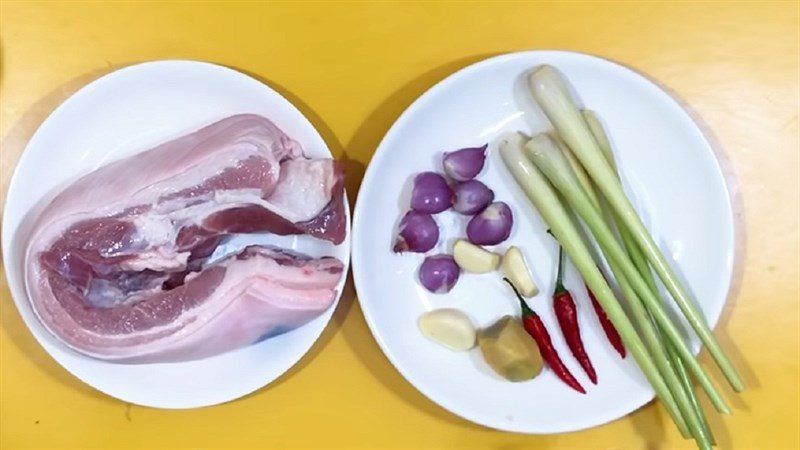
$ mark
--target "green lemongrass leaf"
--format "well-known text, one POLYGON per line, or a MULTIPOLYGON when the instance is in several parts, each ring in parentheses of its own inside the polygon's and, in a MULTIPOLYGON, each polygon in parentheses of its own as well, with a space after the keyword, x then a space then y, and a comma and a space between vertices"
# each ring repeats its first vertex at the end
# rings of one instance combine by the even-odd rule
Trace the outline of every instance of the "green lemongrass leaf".
MULTIPOLYGON (((635 322, 639 327, 645 342, 650 350, 657 368, 664 379, 672 396, 670 400, 676 403, 676 409, 668 409, 669 414, 674 414, 673 419, 684 437, 694 437, 701 448, 710 448, 711 444, 704 430, 682 383, 670 362, 663 340, 652 322, 647 310, 628 280, 618 260, 608 253, 608 246, 599 242, 623 296, 627 301, 635 322)), ((547 177, 553 181, 551 173, 554 168, 561 171, 561 176, 571 185, 574 192, 582 196, 587 207, 591 208, 586 195, 583 191, 569 165, 556 148, 553 141, 549 136, 543 134, 533 138, 525 148, 528 155, 547 177)), ((598 217, 601 212, 606 216, 604 223, 611 232, 611 238, 618 247, 613 231, 613 222, 606 204, 601 200, 601 208, 593 211, 598 217)), ((569 194, 569 190, 562 190, 562 194, 569 194)), ((556 184, 556 188, 562 187, 556 184)))
POLYGON ((605 158, 609 164, 616 172, 617 168, 610 141, 599 119, 595 112, 584 108, 581 112, 583 117, 605 158))
POLYGON ((677 374, 678 378, 683 386, 691 406, 693 412, 696 416, 700 426, 700 430, 711 445, 716 445, 716 441, 708 423, 704 410, 695 392, 695 388, 683 362, 671 342, 667 341, 665 343, 669 359, 677 374))
POLYGON ((560 135, 570 148, 627 227, 628 227, 650 263, 677 304, 720 368, 730 384, 737 391, 743 390, 744 386, 738 373, 720 346, 699 309, 690 298, 686 290, 656 244, 626 196, 619 181, 582 116, 575 105, 565 81, 553 67, 545 65, 536 69, 529 77, 529 83, 532 94, 560 135))
POLYGON ((651 292, 631 261, 615 238, 598 211, 593 208, 587 196, 583 193, 566 160, 548 135, 541 134, 530 141, 524 148, 535 164, 580 216, 589 228, 606 256, 606 259, 618 265, 624 275, 631 283, 638 296, 644 301, 679 353, 720 412, 729 412, 728 406, 683 340, 680 333, 667 314, 663 305, 657 297, 651 292))
MULTIPOLYGON (((712 445, 717 445, 708 423, 706 416, 697 396, 695 390, 685 366, 671 343, 667 341, 665 345, 669 360, 686 392, 689 401, 701 427, 701 431, 712 445)), ((631 235, 630 231, 622 224, 620 219, 614 217, 618 232, 634 264, 654 294, 658 294, 658 288, 653 277, 648 263, 640 248, 631 235)), ((582 110, 582 114, 609 164, 615 169, 618 179, 619 173, 613 155, 613 149, 602 125, 596 114, 590 110, 582 110)), ((601 196, 600 201, 603 206, 604 219, 610 224, 610 211, 601 196)))
MULTIPOLYGON (((518 133, 513 133, 502 140, 500 144, 500 153, 505 164, 517 182, 549 227, 552 233, 561 244, 564 250, 570 258, 618 331, 624 343, 635 359, 660 399, 671 398, 670 392, 663 378, 658 371, 647 349, 615 297, 613 292, 595 263, 587 247, 553 188, 543 175, 523 154, 522 147, 525 139, 518 133)), ((676 408, 674 401, 664 404, 669 408, 676 408)))
MULTIPOLYGON (((647 345, 654 357, 654 361, 667 384, 676 401, 681 414, 681 419, 686 422, 688 428, 684 430, 678 427, 684 438, 694 437, 699 440, 703 439, 700 418, 694 415, 693 406, 674 366, 669 358, 664 341, 654 324, 646 308, 622 272, 620 266, 609 259, 608 262, 614 276, 617 281, 623 297, 628 303, 630 309, 647 345)), ((610 210, 604 199, 600 197, 599 201, 601 213, 607 225, 611 228, 612 232, 616 230, 615 223, 610 210)))
POLYGON ((565 143, 556 135, 551 135, 551 136, 562 152, 572 168, 574 173, 582 187, 588 196, 593 205, 599 210, 600 206, 597 194, 588 175, 583 167, 565 143))
POLYGON ((665 349, 655 329, 645 308, 617 264, 608 261, 613 275, 616 279, 623 297, 627 301, 635 322, 639 327, 644 341, 652 353, 654 362, 665 381, 676 404, 678 411, 667 409, 670 414, 678 412, 677 416, 672 417, 684 438, 698 433, 694 430, 688 430, 692 427, 698 427, 699 423, 692 424, 687 412, 691 405, 685 394, 681 396, 683 386, 669 363, 665 349))
MULTIPOLYGON (((609 259, 608 263, 614 276, 618 283, 622 296, 627 302, 633 317, 633 322, 638 326, 644 341, 650 350, 657 368, 666 382, 671 393, 677 404, 680 415, 672 417, 683 437, 688 438, 692 437, 701 438, 699 419, 695 418, 693 422, 687 424, 687 419, 692 421, 692 405, 683 391, 684 387, 668 357, 663 340, 651 321, 651 317, 620 269, 618 265, 609 259)), ((574 174, 587 195, 594 192, 592 184, 587 175, 585 183, 581 181, 581 173, 586 174, 576 159, 570 160, 571 153, 561 141, 555 135, 550 135, 569 162, 574 174)), ((610 209, 602 197, 595 197, 597 203, 593 205, 597 211, 601 213, 606 223, 614 232, 614 221, 610 209)), ((572 208, 568 208, 572 218, 575 214, 572 208)), ((675 409, 666 409, 671 413, 675 409)), ((595 264, 600 264, 598 259, 595 264)))
MULTIPOLYGON (((614 275, 618 282, 623 296, 629 302, 647 343, 654 355, 658 367, 675 397, 682 416, 687 422, 693 436, 701 446, 709 446, 714 445, 714 439, 707 425, 702 409, 698 410, 697 399, 690 382, 687 388, 686 381, 687 375, 685 367, 675 351, 671 342, 665 340, 660 332, 660 328, 654 322, 645 305, 637 295, 616 264, 610 263, 614 275)), ((606 222, 613 231, 617 231, 623 238, 627 235, 614 218, 604 198, 600 196, 601 211, 606 222)), ((648 271, 645 280, 649 279, 653 284, 648 286, 654 294, 658 292, 646 261, 642 258, 645 264, 644 268, 648 271)), ((641 271, 634 259, 634 265, 641 271)), ((629 249, 628 254, 632 256, 629 249)))

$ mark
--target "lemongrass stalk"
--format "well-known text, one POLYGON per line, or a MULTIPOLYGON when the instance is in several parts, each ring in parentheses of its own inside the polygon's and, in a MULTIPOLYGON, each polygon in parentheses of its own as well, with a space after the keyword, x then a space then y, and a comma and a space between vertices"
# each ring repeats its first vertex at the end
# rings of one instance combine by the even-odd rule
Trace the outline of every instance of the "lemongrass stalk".
MULTIPOLYGON (((702 406, 699 402, 693 385, 685 366, 673 344, 669 340, 665 340, 665 346, 670 363, 674 368, 681 383, 683 385, 694 413, 696 415, 701 427, 701 431, 705 434, 712 445, 716 444, 715 439, 708 423, 704 412, 702 406)), ((622 239, 634 264, 642 275, 648 286, 654 294, 658 294, 658 288, 653 277, 646 259, 626 228, 617 220, 617 225, 622 239)), ((660 333, 664 333, 660 326, 658 328, 660 333)))
MULTIPOLYGON (((699 420, 690 417, 692 405, 689 399, 683 391, 684 387, 679 378, 674 366, 669 359, 662 337, 654 325, 648 312, 617 264, 610 260, 608 262, 613 275, 617 281, 623 298, 627 301, 635 322, 643 336, 644 341, 653 355, 654 361, 676 401, 681 414, 680 421, 688 424, 686 429, 680 427, 680 422, 674 419, 684 438, 694 437, 699 440, 701 431, 699 420)), ((614 231, 615 225, 610 209, 602 197, 599 197, 597 211, 601 213, 607 225, 614 231)))
MULTIPOLYGON (((676 373, 669 364, 667 353, 651 321, 647 311, 618 265, 609 260, 609 265, 613 275, 616 279, 623 297, 627 302, 635 323, 639 326, 643 339, 652 354, 655 365, 664 379, 669 389, 670 393, 678 408, 678 415, 672 417, 683 437, 698 436, 699 422, 692 423, 688 411, 691 407, 689 400, 683 391, 683 386, 678 378, 676 373)), ((672 414, 673 410, 667 410, 672 414)))
MULTIPOLYGON (((634 264, 640 272, 654 294, 658 294, 658 288, 652 275, 646 258, 636 241, 627 227, 622 222, 622 220, 616 212, 612 212, 614 221, 617 223, 619 234, 634 264)), ((594 112, 590 110, 584 109, 581 113, 592 135, 595 139, 604 157, 613 171, 619 181, 619 171, 614 158, 610 141, 602 125, 594 112)))
POLYGON ((603 155, 619 179, 618 170, 613 154, 613 152, 610 141, 606 133, 595 112, 584 108, 581 113, 592 135, 595 139, 603 155))
MULTIPOLYGON (((542 174, 523 153, 524 138, 518 133, 513 133, 500 141, 500 153, 505 164, 519 185, 538 211, 556 238, 572 261, 618 331, 622 339, 660 399, 672 399, 669 390, 641 339, 615 297, 613 292, 595 263, 586 245, 553 188, 542 174)), ((680 413, 674 401, 667 400, 663 403, 673 416, 680 413)))
MULTIPOLYGON (((695 390, 685 366, 670 341, 666 341, 666 350, 671 364, 674 368, 680 381, 684 388, 694 411, 700 423, 702 432, 706 435, 712 445, 717 445, 703 409, 696 395, 695 390)), ((618 232, 633 262, 654 294, 658 294, 658 288, 653 277, 646 259, 638 245, 633 238, 629 230, 615 217, 618 232)), ((582 110, 581 112, 592 134, 595 138, 604 156, 619 178, 619 171, 614 158, 612 148, 607 135, 595 112, 590 110, 582 110)), ((605 214, 608 208, 603 208, 605 214)))
MULTIPOLYGON (((650 350, 655 364, 666 383, 674 400, 676 391, 683 389, 683 384, 676 378, 676 374, 668 363, 661 338, 653 327, 648 314, 630 285, 621 273, 618 267, 609 261, 612 272, 619 285, 622 296, 630 305, 634 323, 638 325, 643 335, 643 341, 650 350)), ((690 430, 686 422, 685 404, 677 403, 678 411, 680 415, 672 417, 677 426, 679 431, 684 438, 689 438, 697 435, 697 429, 690 430)), ((602 212, 607 223, 611 223, 610 211, 607 206, 603 207, 598 202, 598 210, 602 212)), ((579 224, 576 213, 570 207, 564 206, 573 224, 579 224)), ((578 225, 577 228, 584 242, 591 241, 584 233, 582 228, 578 225)), ((597 267, 601 265, 599 255, 591 253, 597 267)), ((669 414, 675 410, 667 408, 669 414)))
MULTIPOLYGON (((685 390, 694 413, 698 418, 702 431, 712 445, 716 444, 715 439, 709 425, 704 411, 695 391, 695 388, 684 364, 671 341, 666 340, 665 344, 668 357, 672 366, 674 367, 678 377, 685 390)), ((626 227, 616 220, 621 237, 627 250, 634 264, 642 275, 646 283, 655 295, 659 292, 648 263, 641 250, 633 239, 626 227)), ((663 329, 659 328, 660 333, 664 333, 663 329)))
POLYGON ((739 392, 745 388, 738 373, 718 343, 699 308, 692 302, 677 276, 656 244, 626 196, 618 179, 607 161, 583 118, 575 105, 564 80, 553 67, 545 65, 535 70, 529 77, 529 83, 532 94, 560 135, 586 169, 590 176, 629 229, 663 283, 734 389, 739 392))
POLYGON ((540 134, 532 139, 525 147, 533 162, 575 210, 591 230, 607 259, 618 265, 639 296, 651 310, 655 318, 688 366, 708 394, 717 409, 723 412, 729 412, 728 406, 683 340, 680 333, 667 314, 663 304, 650 290, 625 252, 617 241, 599 213, 594 209, 571 171, 569 164, 548 135, 540 134))
MULTIPOLYGON (((678 378, 683 386, 692 409, 691 413, 695 415, 699 424, 701 432, 712 446, 716 445, 716 441, 709 425, 704 411, 695 392, 695 388, 684 364, 671 342, 666 341, 665 344, 670 363, 674 368, 678 378)), ((658 332, 663 333, 660 327, 658 332)))
POLYGON ((600 205, 598 197, 591 180, 583 167, 568 147, 558 136, 553 134, 551 136, 568 161, 579 182, 595 208, 600 210, 600 205))
MULTIPOLYGON (((623 296, 629 303, 647 343, 662 374, 675 397, 683 419, 687 422, 691 436, 696 440, 700 446, 706 448, 715 444, 702 411, 698 409, 697 399, 685 368, 680 359, 677 355, 671 342, 664 339, 660 328, 654 320, 617 265, 609 262, 623 296)), ((607 204, 601 196, 600 200, 602 213, 606 222, 613 230, 619 226, 615 221, 607 204)), ((691 437, 684 433, 685 438, 691 437)))
MULTIPOLYGON (((677 404, 681 416, 672 417, 684 438, 694 437, 702 448, 709 448, 712 442, 705 430, 687 392, 685 385, 680 378, 666 348, 663 340, 644 305, 640 300, 617 264, 609 259, 609 265, 618 283, 623 298, 627 301, 635 323, 639 326, 644 341, 650 350, 656 365, 677 404)), ((551 136, 569 162, 574 174, 589 198, 594 191, 591 181, 586 177, 585 185, 581 180, 580 173, 584 170, 573 156, 574 163, 569 158, 571 153, 565 144, 559 142, 555 136, 551 136)), ((613 231, 616 225, 610 209, 602 197, 595 197, 597 203, 594 208, 602 214, 606 223, 613 231)))
MULTIPOLYGON (((680 391, 684 389, 684 385, 679 378, 665 348, 662 337, 654 326, 651 318, 643 304, 617 265, 609 261, 612 272, 618 283, 622 296, 628 303, 635 322, 643 335, 644 341, 652 353, 655 364, 668 386, 674 398, 678 398, 680 391)), ((593 184, 586 174, 584 169, 577 161, 563 142, 557 136, 551 134, 551 136, 569 162, 585 193, 591 198, 591 194, 595 192, 593 184), (582 182, 581 174, 586 176, 582 182)), ((692 431, 685 425, 692 411, 687 411, 692 405, 685 396, 678 404, 681 415, 679 418, 672 417, 684 438, 697 437, 701 431, 697 420, 692 425, 692 431)), ((593 205, 597 211, 601 213, 606 224, 614 231, 615 223, 610 209, 602 197, 595 196, 597 203, 593 205)))

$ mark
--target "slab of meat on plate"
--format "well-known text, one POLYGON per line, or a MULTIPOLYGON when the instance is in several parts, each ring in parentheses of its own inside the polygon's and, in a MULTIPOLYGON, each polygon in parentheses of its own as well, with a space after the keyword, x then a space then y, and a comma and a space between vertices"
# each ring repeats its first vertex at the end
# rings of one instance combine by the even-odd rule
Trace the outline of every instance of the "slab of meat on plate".
POLYGON ((324 312, 333 302, 344 265, 333 257, 314 258, 273 247, 253 246, 209 264, 208 258, 227 236, 236 233, 306 234, 338 244, 345 240, 346 220, 343 199, 343 165, 331 159, 306 159, 299 145, 264 117, 249 114, 233 116, 142 153, 112 163, 82 177, 63 190, 38 217, 26 250, 26 284, 30 301, 39 319, 52 334, 75 350, 96 358, 125 362, 177 361, 201 358, 253 343, 261 338, 298 327, 324 312))

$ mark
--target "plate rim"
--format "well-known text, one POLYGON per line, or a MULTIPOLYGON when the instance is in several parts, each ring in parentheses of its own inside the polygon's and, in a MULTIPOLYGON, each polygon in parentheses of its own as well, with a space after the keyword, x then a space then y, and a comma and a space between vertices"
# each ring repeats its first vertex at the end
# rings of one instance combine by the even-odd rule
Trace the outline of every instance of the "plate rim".
MULTIPOLYGON (((209 61, 178 58, 165 58, 132 63, 104 73, 87 82, 60 102, 38 125, 26 143, 16 163, 8 184, 3 209, 3 221, 0 236, 3 256, 2 261, 4 268, 11 267, 13 263, 9 252, 13 236, 21 225, 21 221, 13 231, 6 220, 12 195, 20 181, 21 174, 20 167, 25 165, 27 160, 32 158, 29 148, 37 141, 42 129, 58 118, 73 103, 92 93, 98 86, 108 83, 132 70, 139 70, 156 66, 174 66, 197 67, 257 83, 285 102, 280 108, 286 107, 305 122, 312 134, 324 145, 324 149, 331 159, 335 159, 328 143, 312 121, 289 99, 268 83, 230 66, 209 61)), ((51 344, 33 330, 29 320, 38 320, 35 316, 29 319, 20 311, 20 304, 30 303, 25 286, 24 276, 14 282, 22 285, 20 295, 15 294, 8 268, 4 270, 8 286, 8 290, 16 311, 29 333, 44 352, 71 376, 93 389, 115 399, 141 406, 162 409, 188 409, 209 407, 230 402, 247 396, 268 386, 283 376, 299 363, 310 351, 330 324, 346 287, 352 252, 352 217, 348 195, 346 188, 343 194, 345 210, 345 240, 336 246, 342 248, 344 275, 339 283, 334 301, 318 318, 327 316, 308 346, 302 352, 298 353, 294 361, 279 373, 252 387, 236 391, 235 395, 206 401, 173 404, 152 402, 142 402, 97 386, 78 374, 58 357, 54 356, 48 348, 51 344)), ((54 336, 50 336, 66 351, 79 354, 61 342, 54 336)), ((122 365, 126 364, 94 359, 103 364, 122 365)), ((23 218, 36 204, 21 214, 23 218)), ((79 172, 76 176, 85 175, 79 172)), ((201 127, 206 124, 197 124, 201 127)))
MULTIPOLYGON (((725 221, 730 231, 730 243, 723 276, 725 281, 724 298, 718 314, 708 320, 712 330, 716 328, 729 297, 736 258, 737 229, 732 205, 733 201, 730 188, 716 150, 712 144, 713 140, 704 131, 692 112, 685 107, 683 101, 675 97, 671 91, 649 76, 629 66, 601 56, 582 52, 552 49, 538 49, 509 52, 489 57, 465 66, 451 73, 431 86, 422 93, 397 117, 379 143, 368 164, 361 182, 361 187, 367 186, 376 175, 375 162, 383 159, 389 142, 415 111, 420 108, 426 98, 462 78, 489 66, 518 58, 580 58, 596 63, 609 65, 638 79, 664 99, 671 108, 678 111, 687 119, 693 129, 702 139, 707 151, 703 152, 710 161, 715 175, 721 183, 724 194, 724 209, 725 221)), ((358 231, 364 216, 361 198, 356 198, 352 221, 354 232, 351 248, 353 278, 359 304, 369 329, 384 355, 399 373, 420 393, 443 409, 470 422, 492 429, 523 434, 549 434, 575 432, 603 425, 625 417, 643 407, 655 398, 655 392, 651 393, 629 411, 620 413, 615 412, 608 414, 596 421, 579 426, 571 426, 545 431, 513 426, 501 421, 490 422, 449 409, 417 385, 400 366, 389 349, 371 315, 362 294, 365 290, 360 275, 362 265, 360 261, 361 245, 358 231)), ((702 345, 692 350, 696 356, 702 350, 702 345)))

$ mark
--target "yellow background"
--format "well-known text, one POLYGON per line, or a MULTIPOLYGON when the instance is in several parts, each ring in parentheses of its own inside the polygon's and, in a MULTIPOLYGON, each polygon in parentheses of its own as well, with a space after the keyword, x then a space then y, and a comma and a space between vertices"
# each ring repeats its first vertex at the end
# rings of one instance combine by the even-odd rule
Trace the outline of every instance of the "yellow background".
MULTIPOLYGON (((354 199, 364 169, 383 134, 406 106, 425 90, 454 71, 488 56, 515 50, 556 48, 590 52, 629 64, 664 83, 704 120, 729 172, 737 210, 740 243, 736 279, 717 334, 746 377, 750 390, 732 399, 735 409, 732 416, 713 419, 713 428, 724 449, 799 449, 798 378, 798 87, 798 2, 706 3, 301 3, 32 3, 2 2, 0 9, 0 76, 3 197, 16 161, 33 131, 56 105, 87 82, 115 68, 139 61, 166 58, 193 58, 225 64, 259 76, 292 100, 317 126, 337 157, 346 157, 349 172, 348 189, 354 199)), ((369 333, 351 286, 321 339, 301 362, 269 387, 233 403, 192 411, 163 411, 129 405, 98 393, 75 379, 48 357, 27 331, 13 305, 3 278, 0 294, 2 325, 0 333, 0 448, 410 448, 594 448, 627 449, 690 448, 679 437, 660 406, 650 405, 619 421, 583 432, 549 436, 529 436, 498 432, 467 423, 430 402, 404 380, 382 354, 369 333)))

